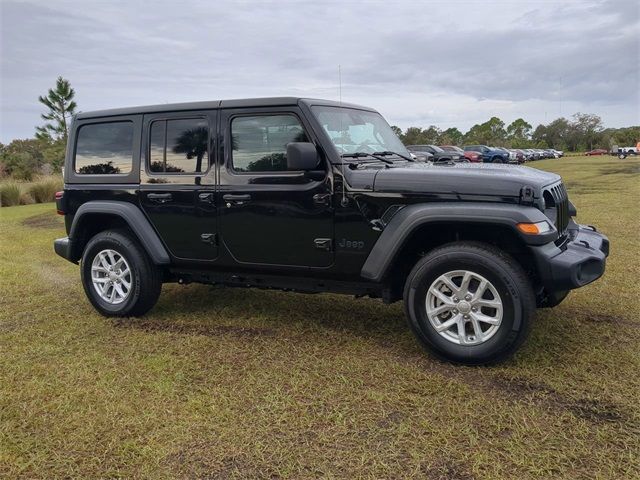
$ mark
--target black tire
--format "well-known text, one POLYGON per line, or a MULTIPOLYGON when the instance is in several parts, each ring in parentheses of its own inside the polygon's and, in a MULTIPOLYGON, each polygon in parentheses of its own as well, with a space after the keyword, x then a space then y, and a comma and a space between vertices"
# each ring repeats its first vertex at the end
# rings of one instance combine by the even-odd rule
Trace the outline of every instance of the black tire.
POLYGON ((492 162, 493 163, 505 163, 503 158, 499 156, 495 156, 497 157, 493 157, 492 162))
POLYGON ((407 278, 404 290, 405 310, 409 324, 413 332, 425 348, 444 360, 470 365, 492 364, 503 361, 512 355, 525 341, 530 331, 536 304, 535 296, 529 281, 524 271, 514 259, 492 246, 478 242, 454 242, 435 249, 418 261, 407 278), (484 276, 495 288, 503 302, 503 311, 502 320, 494 334, 485 342, 474 345, 462 345, 451 342, 438 333, 427 317, 426 296, 429 288, 442 274, 457 270, 465 270, 484 276))
POLYGON ((83 286, 88 299, 98 312, 108 317, 141 316, 147 312, 156 304, 162 288, 162 276, 160 271, 137 241, 125 230, 107 230, 99 233, 90 239, 84 250, 81 265, 81 277, 83 286), (97 254, 106 249, 113 250, 123 257, 129 265, 131 272, 131 289, 123 302, 116 304, 111 304, 101 298, 93 284, 91 274, 92 263, 97 254))

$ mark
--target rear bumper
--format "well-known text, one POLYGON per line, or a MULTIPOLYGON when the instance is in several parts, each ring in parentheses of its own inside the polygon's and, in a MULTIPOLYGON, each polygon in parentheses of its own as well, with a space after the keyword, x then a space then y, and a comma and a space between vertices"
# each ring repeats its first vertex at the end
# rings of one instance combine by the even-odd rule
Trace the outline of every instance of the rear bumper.
POLYGON ((569 240, 563 245, 559 247, 553 243, 531 247, 538 267, 538 272, 542 285, 547 292, 561 292, 581 287, 590 283, 601 277, 605 271, 606 259, 609 254, 609 241, 606 236, 596 231, 594 227, 574 224, 575 228, 569 230, 569 240))
POLYGON ((72 242, 69 237, 65 237, 54 240, 54 249, 55 253, 69 261, 74 262, 72 263, 77 263, 77 261, 72 255, 72 242))

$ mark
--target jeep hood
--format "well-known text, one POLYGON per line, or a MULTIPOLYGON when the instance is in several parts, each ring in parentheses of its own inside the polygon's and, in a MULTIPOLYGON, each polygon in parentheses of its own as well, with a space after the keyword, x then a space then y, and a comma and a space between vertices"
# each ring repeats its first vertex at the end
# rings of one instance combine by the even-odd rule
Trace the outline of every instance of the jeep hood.
POLYGON ((538 197, 542 188, 550 184, 560 181, 561 177, 555 174, 527 167, 505 164, 484 164, 464 163, 446 164, 414 163, 390 168, 377 170, 373 183, 373 192, 396 193, 414 193, 437 194, 472 195, 506 197, 519 197, 523 186, 533 187, 534 195, 538 197))

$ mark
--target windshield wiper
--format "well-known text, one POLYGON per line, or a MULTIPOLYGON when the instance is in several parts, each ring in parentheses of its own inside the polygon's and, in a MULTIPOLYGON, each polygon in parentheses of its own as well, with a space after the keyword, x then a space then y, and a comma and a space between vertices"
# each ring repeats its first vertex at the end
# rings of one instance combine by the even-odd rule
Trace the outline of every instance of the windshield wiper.
POLYGON ((340 156, 343 158, 358 158, 369 157, 374 158, 387 164, 393 164, 394 162, 381 156, 377 153, 355 152, 351 153, 343 154, 340 156))
POLYGON ((412 158, 396 152, 390 151, 382 151, 380 152, 375 152, 371 155, 385 156, 394 155, 400 156, 399 157, 411 162, 415 162, 415 159, 412 158))

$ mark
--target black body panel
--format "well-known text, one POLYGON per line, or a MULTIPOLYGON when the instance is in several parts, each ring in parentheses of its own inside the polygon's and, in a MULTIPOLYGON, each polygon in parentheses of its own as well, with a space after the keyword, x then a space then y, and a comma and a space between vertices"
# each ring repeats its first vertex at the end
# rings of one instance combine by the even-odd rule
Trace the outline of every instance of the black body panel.
POLYGON ((572 233, 570 203, 558 175, 520 166, 463 163, 430 165, 390 156, 392 164, 372 158, 342 158, 328 133, 310 110, 314 104, 376 112, 366 107, 322 100, 283 97, 264 99, 229 100, 119 109, 77 114, 72 125, 65 167, 64 214, 69 238, 55 241, 55 252, 77 263, 84 247, 85 237, 111 225, 109 218, 121 219, 113 228, 128 226, 156 264, 165 266, 165 279, 294 289, 305 291, 335 291, 384 296, 389 287, 388 271, 402 254, 404 244, 415 229, 428 224, 436 231, 442 224, 481 227, 489 232, 495 226, 509 229, 535 261, 534 276, 548 292, 570 289, 603 274, 606 237, 580 230, 572 233), (234 118, 246 116, 290 115, 298 119, 308 141, 316 147, 320 161, 317 171, 235 171, 231 162, 238 143, 230 128, 234 118), (88 175, 75 173, 73 162, 78 128, 86 124, 124 120, 134 122, 132 171, 125 175, 88 175), (153 121, 204 118, 208 126, 206 169, 194 169, 197 173, 168 171, 165 164, 161 174, 151 171, 150 129, 153 121), (555 226, 549 232, 533 236, 520 234, 515 224, 545 222, 555 226), (583 240, 595 246, 584 255, 583 240))

